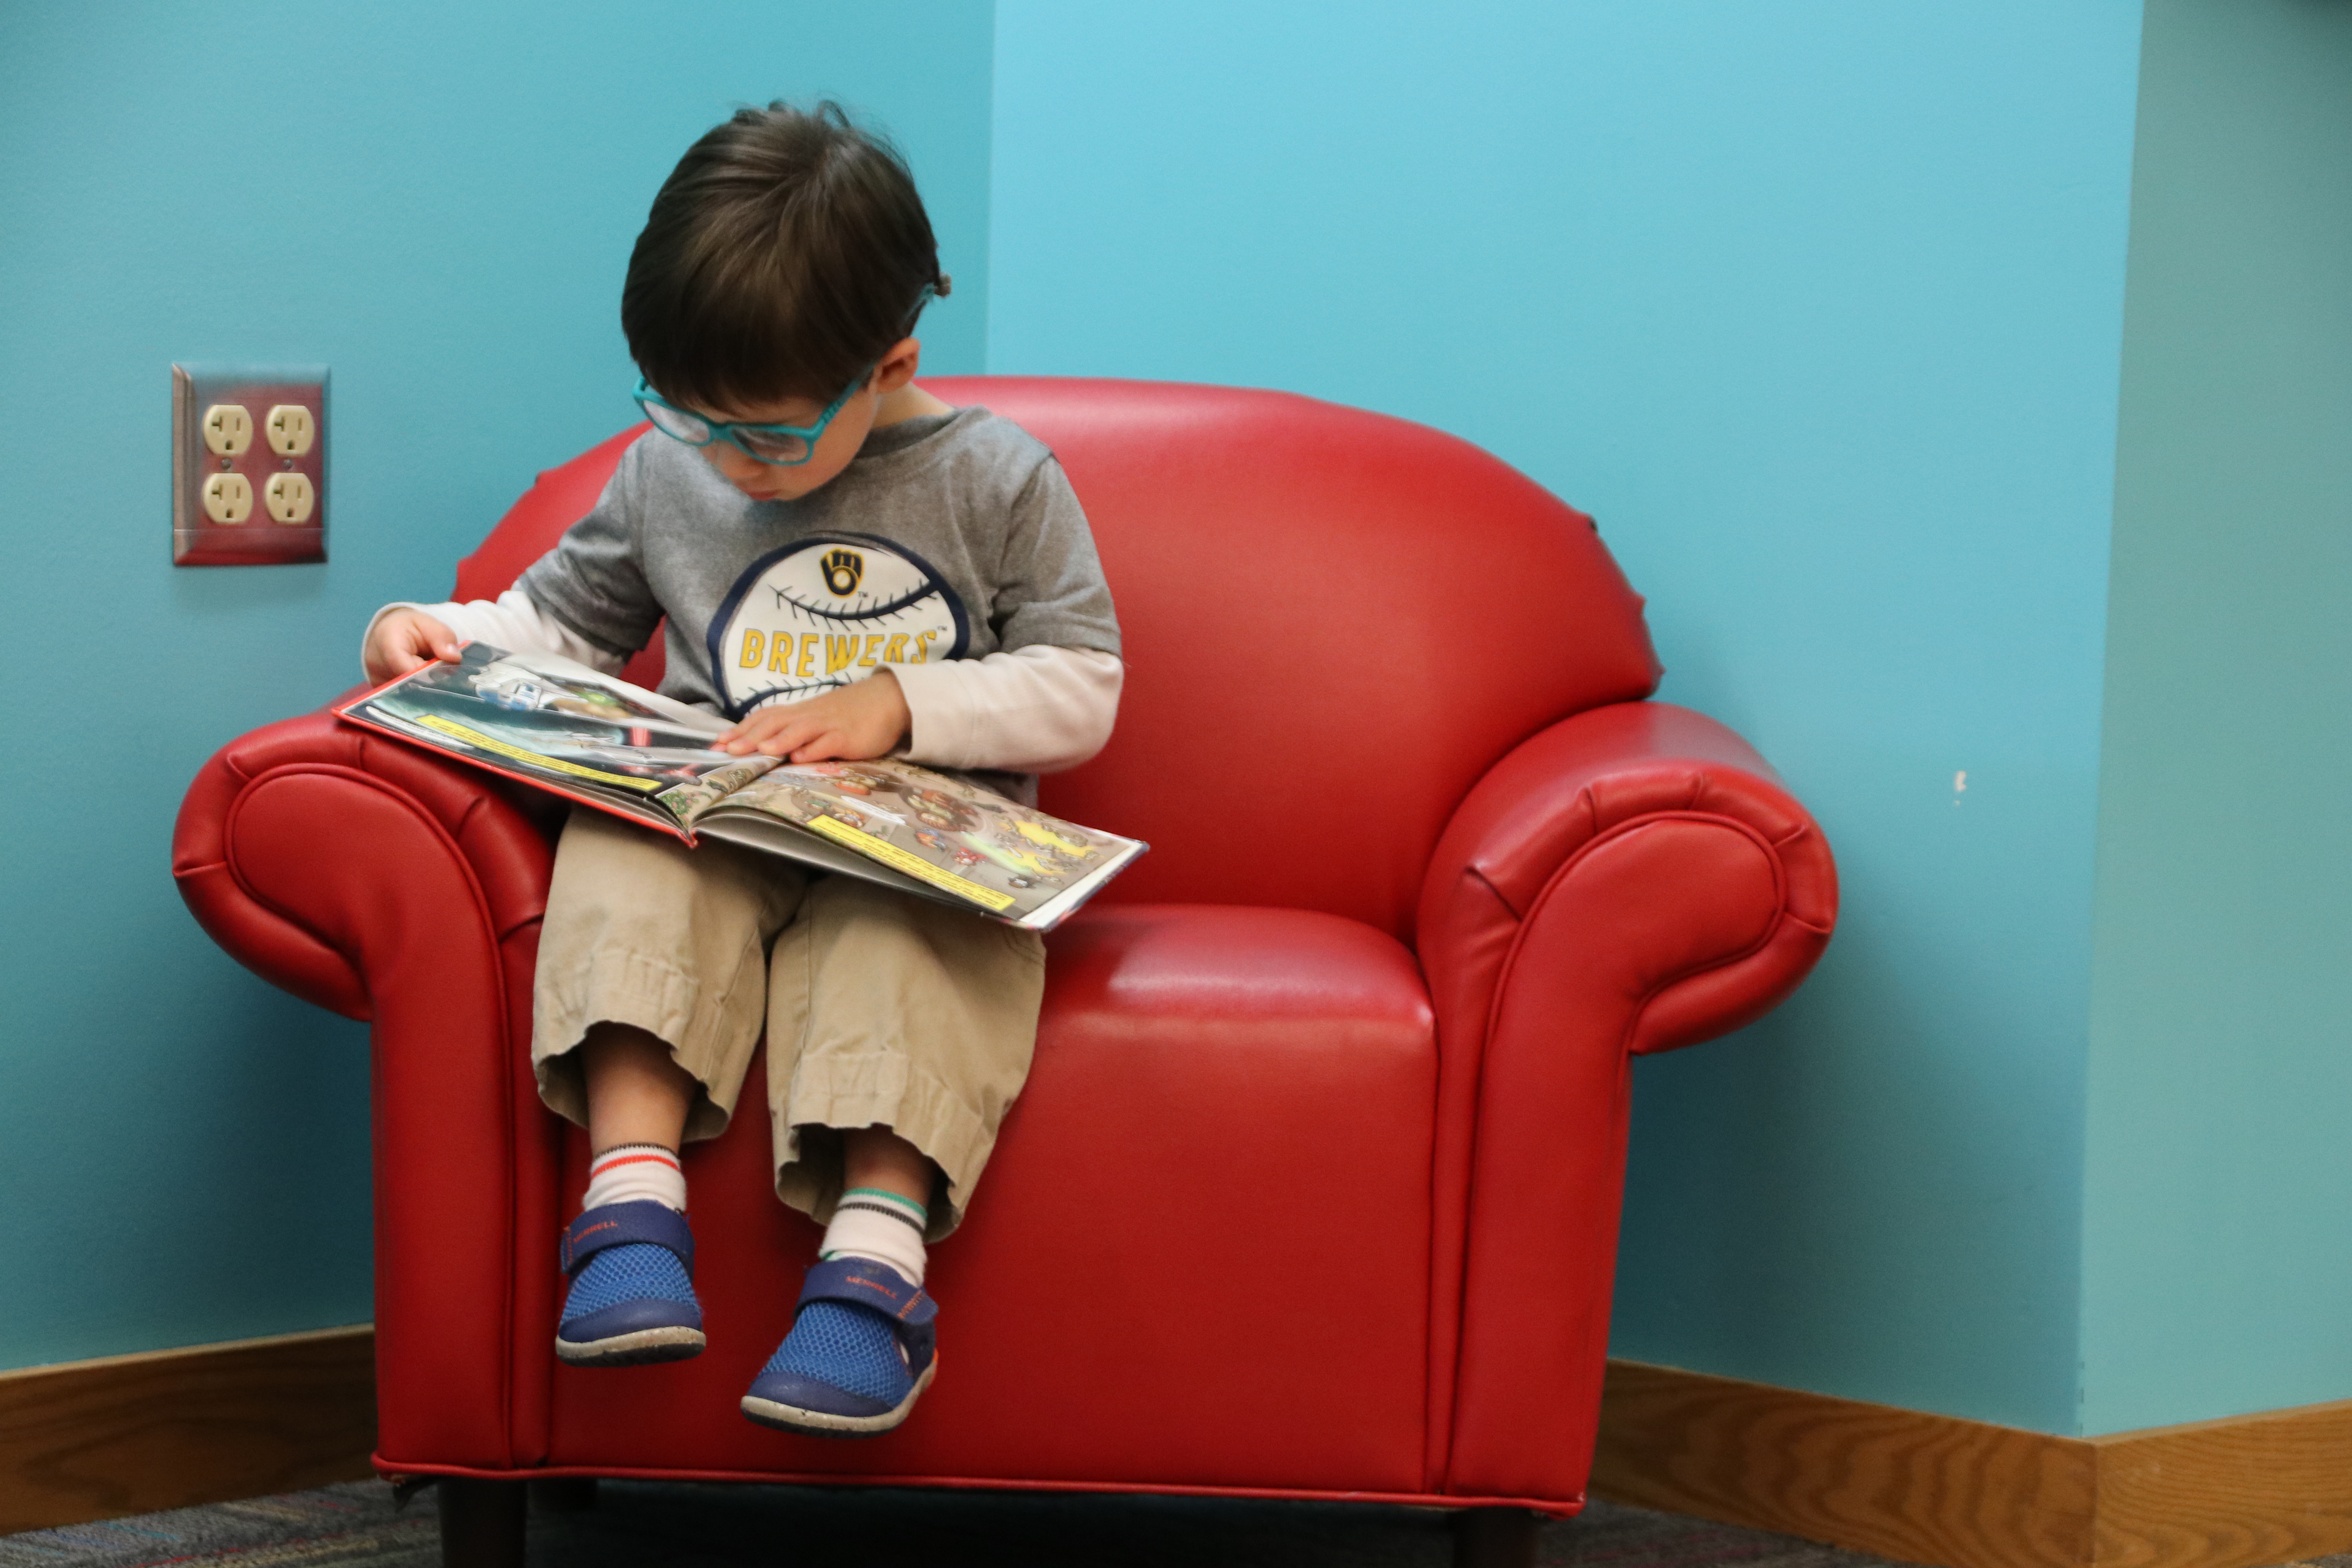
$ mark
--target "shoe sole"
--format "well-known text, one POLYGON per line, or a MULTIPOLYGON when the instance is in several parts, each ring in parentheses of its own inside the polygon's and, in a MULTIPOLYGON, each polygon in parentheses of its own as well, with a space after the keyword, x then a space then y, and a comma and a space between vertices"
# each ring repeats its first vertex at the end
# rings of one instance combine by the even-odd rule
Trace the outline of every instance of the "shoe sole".
POLYGON ((703 1331, 679 1325, 642 1330, 591 1342, 574 1342, 557 1338, 556 1352, 561 1360, 572 1365, 605 1367, 642 1365, 689 1359, 701 1353, 706 1342, 703 1331))
POLYGON ((806 1409, 746 1394, 740 1403, 743 1414, 751 1421, 769 1427, 810 1436, 834 1437, 865 1437, 883 1435, 903 1422, 937 1372, 939 1363, 936 1355, 902 1401, 891 1410, 872 1416, 852 1416, 806 1409))

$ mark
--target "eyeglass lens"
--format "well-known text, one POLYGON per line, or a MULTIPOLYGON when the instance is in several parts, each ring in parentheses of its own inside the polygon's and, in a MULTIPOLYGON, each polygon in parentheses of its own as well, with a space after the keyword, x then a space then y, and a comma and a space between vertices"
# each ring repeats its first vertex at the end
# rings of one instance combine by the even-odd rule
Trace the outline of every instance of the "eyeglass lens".
POLYGON ((711 431, 708 424, 698 416, 665 405, 647 402, 641 405, 652 422, 666 434, 690 444, 701 444, 711 439, 711 431))
POLYGON ((806 438, 798 436, 740 427, 735 432, 737 439, 754 456, 772 460, 797 461, 805 457, 810 449, 806 438))

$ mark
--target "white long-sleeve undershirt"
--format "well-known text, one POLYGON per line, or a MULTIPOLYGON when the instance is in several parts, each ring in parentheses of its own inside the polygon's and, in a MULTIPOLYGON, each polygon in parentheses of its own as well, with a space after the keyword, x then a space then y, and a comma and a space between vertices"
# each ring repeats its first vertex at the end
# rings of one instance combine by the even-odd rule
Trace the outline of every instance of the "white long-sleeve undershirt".
MULTIPOLYGON (((909 736, 900 756, 924 765, 1044 773, 1075 767, 1098 752, 1110 735, 1123 681, 1124 663, 1115 655, 1095 649, 1034 645, 979 658, 887 667, 898 682, 910 715, 909 736)), ((462 641, 481 641, 512 651, 553 654, 614 675, 626 660, 590 644, 518 590, 509 589, 495 601, 386 605, 374 619, 396 609, 416 609, 439 621, 462 641)))

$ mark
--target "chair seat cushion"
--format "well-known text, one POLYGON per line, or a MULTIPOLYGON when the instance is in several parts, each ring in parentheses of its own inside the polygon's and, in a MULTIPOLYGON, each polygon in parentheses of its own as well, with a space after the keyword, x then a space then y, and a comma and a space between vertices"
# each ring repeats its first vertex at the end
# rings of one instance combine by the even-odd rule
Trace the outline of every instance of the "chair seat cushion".
MULTIPOLYGON (((928 1286, 944 1308, 939 1378, 914 1419, 887 1437, 851 1446, 751 1428, 733 1416, 733 1401, 785 1327, 819 1232, 767 1194, 767 1130, 751 1117, 687 1155, 710 1348, 698 1361, 639 1373, 557 1369, 551 1462, 717 1472, 831 1473, 1166 1485, 1238 1485, 1415 1491, 1423 1485, 1436 1056, 1428 994, 1410 952, 1370 925, 1316 912, 1216 906, 1130 905, 1089 910, 1054 936, 1036 1061, 960 1232, 934 1250, 928 1286)), ((584 1149, 574 1139, 567 1173, 574 1194, 584 1182, 584 1149)))

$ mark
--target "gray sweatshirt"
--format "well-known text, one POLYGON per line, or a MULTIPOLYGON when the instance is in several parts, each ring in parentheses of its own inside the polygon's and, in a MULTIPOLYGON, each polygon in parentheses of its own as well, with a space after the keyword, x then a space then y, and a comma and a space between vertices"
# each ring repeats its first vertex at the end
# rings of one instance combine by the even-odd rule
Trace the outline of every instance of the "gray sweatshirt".
POLYGON ((835 480, 799 500, 753 501, 727 483, 694 449, 653 432, 629 447, 597 506, 521 577, 517 587, 550 617, 609 656, 633 653, 667 616, 664 694, 737 717, 763 703, 794 700, 868 675, 884 663, 912 670, 947 659, 978 660, 1034 647, 1120 651, 1118 626, 1083 511, 1052 452, 1012 423, 974 406, 877 429, 835 480))

